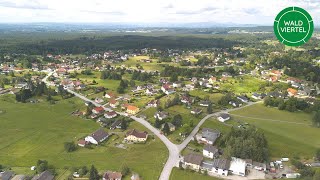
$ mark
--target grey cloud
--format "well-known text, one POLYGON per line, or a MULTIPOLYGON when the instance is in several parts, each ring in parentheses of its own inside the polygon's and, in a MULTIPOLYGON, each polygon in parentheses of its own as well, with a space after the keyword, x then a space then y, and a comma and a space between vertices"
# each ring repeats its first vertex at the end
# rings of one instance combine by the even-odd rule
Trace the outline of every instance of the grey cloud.
POLYGON ((204 13, 211 12, 211 13, 216 11, 219 10, 218 8, 214 7, 204 7, 206 8, 202 8, 198 10, 190 11, 178 11, 173 14, 177 14, 186 15, 199 14, 204 13))
POLYGON ((169 5, 162 7, 165 9, 173 9, 174 8, 173 4, 167 4, 169 5))
POLYGON ((261 12, 257 9, 253 8, 247 8, 249 9, 244 9, 244 12, 251 15, 259 14, 261 12))
POLYGON ((126 13, 118 11, 112 11, 108 12, 100 11, 82 11, 80 12, 91 13, 105 15, 126 15, 126 13))
POLYGON ((29 2, 31 3, 21 5, 19 4, 13 3, 15 2, 5 1, 0 1, 0 6, 3 7, 13 8, 26 9, 43 10, 49 10, 49 8, 45 5, 40 4, 38 1, 33 1, 35 0, 31 1, 29 2))

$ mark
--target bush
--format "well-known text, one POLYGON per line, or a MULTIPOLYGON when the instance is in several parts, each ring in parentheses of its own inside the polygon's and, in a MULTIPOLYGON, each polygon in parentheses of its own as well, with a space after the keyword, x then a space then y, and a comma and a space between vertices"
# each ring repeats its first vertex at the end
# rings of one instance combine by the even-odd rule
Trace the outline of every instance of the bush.
POLYGON ((65 142, 64 145, 64 149, 68 152, 72 152, 76 150, 76 144, 73 142, 65 142))

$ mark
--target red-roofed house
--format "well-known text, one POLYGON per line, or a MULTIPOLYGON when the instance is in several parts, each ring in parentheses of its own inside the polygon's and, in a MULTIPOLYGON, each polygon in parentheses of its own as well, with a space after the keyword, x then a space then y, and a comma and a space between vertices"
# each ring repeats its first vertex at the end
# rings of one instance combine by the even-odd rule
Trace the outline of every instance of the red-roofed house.
POLYGON ((292 88, 288 88, 287 91, 289 96, 296 96, 298 92, 297 90, 292 88))
POLYGON ((271 82, 277 82, 278 81, 278 77, 276 76, 271 76, 268 80, 271 82))
POLYGON ((129 105, 128 105, 127 109, 127 113, 132 114, 137 114, 139 112, 139 108, 135 106, 129 105))
POLYGON ((109 104, 111 107, 116 108, 119 104, 119 102, 114 99, 110 99, 109 104))
POLYGON ((115 98, 116 97, 113 93, 109 92, 105 94, 105 97, 108 98, 115 98))
POLYGON ((217 78, 215 77, 210 77, 212 78, 208 78, 210 79, 208 80, 210 84, 214 84, 217 80, 217 78))
POLYGON ((78 141, 78 146, 83 147, 84 147, 90 143, 88 142, 83 139, 82 139, 78 141))
POLYGON ((100 106, 101 107, 96 107, 91 111, 95 114, 102 114, 104 112, 104 108, 100 106))
POLYGON ((114 111, 110 111, 112 112, 108 112, 104 114, 104 117, 109 119, 113 118, 117 116, 117 113, 114 111))

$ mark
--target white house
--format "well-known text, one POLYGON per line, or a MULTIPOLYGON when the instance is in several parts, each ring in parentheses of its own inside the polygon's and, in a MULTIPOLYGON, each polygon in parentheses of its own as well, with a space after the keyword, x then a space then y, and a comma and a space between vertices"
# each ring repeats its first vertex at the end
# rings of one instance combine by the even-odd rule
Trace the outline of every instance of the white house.
POLYGON ((229 114, 223 113, 221 113, 218 117, 217 119, 221 122, 225 122, 226 121, 231 119, 229 118, 231 118, 229 114))
POLYGON ((172 88, 171 88, 169 84, 164 84, 161 88, 161 89, 164 93, 168 95, 173 93, 176 91, 172 88))
POLYGON ((245 176, 246 170, 246 161, 242 159, 233 157, 232 156, 231 161, 229 171, 230 172, 233 174, 241 176, 245 176))
POLYGON ((110 119, 111 119, 117 116, 117 113, 114 111, 110 111, 112 112, 106 112, 104 115, 105 118, 110 119))
POLYGON ((224 176, 227 176, 229 171, 228 172, 230 165, 230 161, 226 159, 215 159, 213 162, 213 167, 212 171, 217 174, 224 176))
POLYGON ((100 129, 96 131, 90 135, 85 138, 85 141, 88 142, 93 143, 91 144, 96 144, 96 145, 102 142, 108 138, 109 136, 109 134, 102 129, 100 129))
POLYGON ((205 157, 213 159, 215 157, 219 155, 219 151, 218 148, 217 148, 214 146, 208 144, 204 146, 203 152, 203 156, 205 156, 205 157))

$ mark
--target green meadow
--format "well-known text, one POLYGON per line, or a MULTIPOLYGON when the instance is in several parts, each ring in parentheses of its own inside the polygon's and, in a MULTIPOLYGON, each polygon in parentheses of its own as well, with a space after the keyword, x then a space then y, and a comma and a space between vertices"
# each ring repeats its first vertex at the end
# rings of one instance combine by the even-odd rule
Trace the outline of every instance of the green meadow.
MULTIPOLYGON (((167 158, 168 153, 166 148, 159 139, 150 138, 146 144, 138 144, 126 145, 128 149, 120 149, 113 146, 117 142, 121 142, 125 132, 120 132, 116 135, 114 135, 103 144, 91 149, 87 148, 78 148, 75 152, 67 153, 64 149, 63 142, 72 141, 76 141, 100 128, 98 124, 92 121, 72 116, 71 112, 84 106, 82 101, 75 98, 59 101, 54 105, 50 105, 45 101, 33 104, 26 104, 16 103, 12 96, 0 96, 0 108, 1 112, 0 117, 1 128, 0 135, 0 160, 1 164, 11 167, 17 173, 32 174, 35 172, 30 171, 30 167, 36 164, 37 159, 42 159, 46 160, 57 169, 58 174, 57 179, 65 179, 71 172, 68 170, 72 167, 87 166, 95 165, 101 174, 107 170, 120 170, 125 163, 132 171, 139 173, 145 179, 157 179, 167 158)), ((141 130, 148 130, 136 122, 131 122, 129 128, 135 128, 141 130)), ((106 132, 111 132, 107 128, 106 132)))

